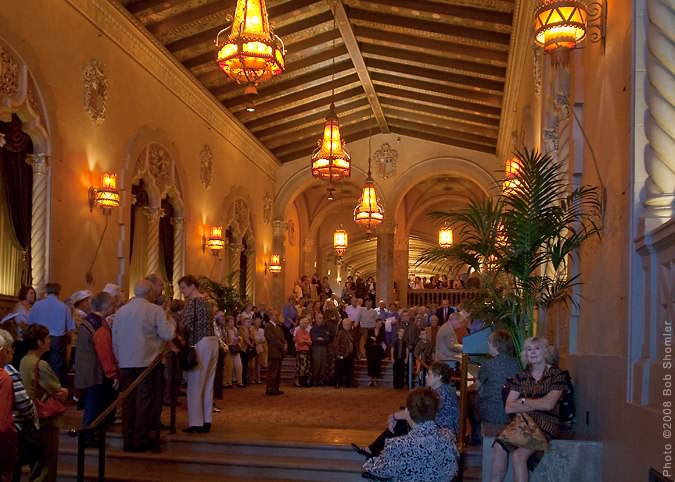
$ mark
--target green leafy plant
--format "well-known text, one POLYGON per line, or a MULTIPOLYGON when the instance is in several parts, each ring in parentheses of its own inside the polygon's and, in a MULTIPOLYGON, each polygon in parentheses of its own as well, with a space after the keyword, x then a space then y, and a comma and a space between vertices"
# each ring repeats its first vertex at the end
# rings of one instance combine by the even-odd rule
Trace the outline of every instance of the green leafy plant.
POLYGON ((246 301, 245 294, 241 293, 236 287, 234 287, 232 281, 236 273, 230 273, 228 276, 227 284, 221 284, 205 276, 199 277, 200 287, 203 293, 208 295, 213 301, 217 307, 217 309, 222 311, 227 314, 232 314, 242 309, 246 301))
POLYGON ((502 179, 495 188, 502 190, 497 196, 472 201, 465 207, 456 211, 433 212, 430 217, 451 224, 457 231, 460 242, 448 248, 435 247, 426 250, 418 260, 418 264, 446 261, 454 271, 468 266, 477 272, 484 290, 483 294, 472 300, 469 307, 474 315, 506 329, 512 334, 516 349, 520 351, 523 341, 532 334, 539 315, 545 316, 549 307, 558 302, 578 304, 572 295, 572 287, 579 284, 579 274, 569 275, 569 260, 577 256, 580 246, 591 237, 601 235, 602 204, 597 187, 588 186, 573 187, 561 171, 562 166, 549 155, 532 151, 515 153, 519 167, 511 177, 502 179))

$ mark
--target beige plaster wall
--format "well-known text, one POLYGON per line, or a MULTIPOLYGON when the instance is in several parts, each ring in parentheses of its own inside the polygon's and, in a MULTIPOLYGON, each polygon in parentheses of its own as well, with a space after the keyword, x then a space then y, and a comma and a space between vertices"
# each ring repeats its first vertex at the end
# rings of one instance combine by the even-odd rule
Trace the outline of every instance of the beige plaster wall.
MULTIPOLYGON (((176 164, 185 205, 186 273, 209 274, 212 269, 212 256, 201 251, 201 237, 204 229, 223 217, 223 201, 234 185, 242 185, 242 194, 250 199, 249 209, 253 212, 253 230, 256 237, 258 298, 267 298, 270 292, 261 281, 264 274, 263 253, 269 251, 272 237, 271 225, 265 224, 262 216, 265 191, 273 192, 275 179, 251 162, 242 145, 231 141, 196 112, 191 104, 175 94, 138 62, 138 58, 122 50, 116 42, 65 1, 32 0, 23 2, 5 2, 0 13, 0 36, 25 57, 48 101, 46 107, 51 121, 52 163, 50 278, 61 282, 66 293, 84 287, 84 272, 91 261, 104 224, 104 217, 97 211, 90 213, 86 202, 88 186, 98 184, 102 171, 117 171, 123 188, 130 189, 131 167, 135 162, 127 147, 144 126, 148 126, 170 142, 177 155, 176 164), (84 112, 82 70, 93 57, 103 62, 108 80, 107 116, 103 125, 94 125, 84 112), (211 188, 205 189, 199 181, 199 155, 204 144, 210 145, 214 155, 213 179, 211 188)), ((128 191, 123 204, 112 216, 93 270, 95 281, 93 289, 100 289, 106 282, 116 280, 119 269, 117 257, 128 253, 128 231, 130 196, 128 191)), ((173 65, 167 62, 167 76, 175 74, 173 65)), ((232 121, 232 130, 240 128, 232 121)))

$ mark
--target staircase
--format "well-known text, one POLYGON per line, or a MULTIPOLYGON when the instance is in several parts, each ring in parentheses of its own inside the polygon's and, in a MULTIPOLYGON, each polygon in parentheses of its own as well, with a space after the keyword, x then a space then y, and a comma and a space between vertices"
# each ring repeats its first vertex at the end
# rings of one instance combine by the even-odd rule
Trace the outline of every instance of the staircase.
MULTIPOLYGON (((284 357, 282 364, 282 368, 281 375, 283 384, 292 384, 296 374, 296 362, 294 357, 284 357)), ((366 358, 354 361, 354 371, 353 380, 361 386, 367 386, 370 380, 367 374, 367 361, 366 358)), ((393 387, 393 364, 387 359, 383 359, 381 369, 381 376, 378 380, 378 385, 384 387, 393 387)), ((262 370, 263 381, 264 381, 265 369, 262 370)))

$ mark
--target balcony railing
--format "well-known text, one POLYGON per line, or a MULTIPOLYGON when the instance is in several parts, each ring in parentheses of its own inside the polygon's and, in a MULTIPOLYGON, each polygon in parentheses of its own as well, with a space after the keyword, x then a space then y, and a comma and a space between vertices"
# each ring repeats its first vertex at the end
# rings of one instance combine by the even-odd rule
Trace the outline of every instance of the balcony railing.
POLYGON ((461 289, 427 289, 417 290, 409 289, 407 293, 407 306, 436 305, 440 305, 443 299, 448 299, 450 306, 456 306, 465 301, 471 299, 481 292, 481 290, 461 289))

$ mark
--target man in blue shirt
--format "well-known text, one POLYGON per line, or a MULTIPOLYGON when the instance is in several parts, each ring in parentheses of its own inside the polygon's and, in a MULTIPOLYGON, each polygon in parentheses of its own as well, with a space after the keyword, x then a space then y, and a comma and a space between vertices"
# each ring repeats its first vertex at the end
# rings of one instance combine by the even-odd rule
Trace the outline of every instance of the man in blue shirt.
POLYGON ((51 337, 50 350, 47 354, 47 360, 59 379, 61 385, 66 385, 67 378, 66 350, 70 342, 70 335, 75 329, 75 323, 72 314, 72 310, 58 298, 61 290, 60 284, 51 282, 46 284, 45 289, 47 297, 36 302, 33 306, 28 318, 28 324, 42 324, 49 329, 51 337))

